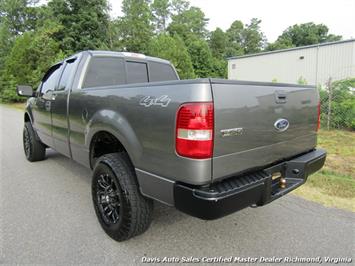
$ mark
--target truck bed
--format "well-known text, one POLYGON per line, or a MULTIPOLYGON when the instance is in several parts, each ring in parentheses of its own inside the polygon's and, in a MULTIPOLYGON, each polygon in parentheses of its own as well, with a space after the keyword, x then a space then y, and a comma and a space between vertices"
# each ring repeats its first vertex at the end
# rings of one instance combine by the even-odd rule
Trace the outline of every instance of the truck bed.
POLYGON ((318 93, 314 87, 283 84, 235 81, 215 79, 198 79, 190 80, 146 83, 78 90, 71 94, 69 107, 70 141, 73 158, 82 163, 88 165, 90 143, 86 143, 95 133, 96 128, 110 132, 115 127, 120 133, 119 138, 127 150, 136 168, 138 176, 144 176, 148 173, 171 180, 196 185, 208 184, 246 171, 273 163, 313 149, 316 143, 318 93), (186 158, 178 155, 175 149, 175 139, 176 115, 180 105, 187 102, 214 102, 214 146, 212 158, 202 160, 186 158), (289 120, 289 128, 283 132, 279 132, 275 129, 274 122, 281 118, 289 120), (167 106, 149 104, 145 99, 158 99, 166 95, 170 100, 167 106), (222 130, 237 129, 241 130, 238 134, 231 136, 222 136, 222 130), (83 120, 81 115, 87 111, 87 119, 83 120), (84 151, 81 146, 87 147, 84 151))

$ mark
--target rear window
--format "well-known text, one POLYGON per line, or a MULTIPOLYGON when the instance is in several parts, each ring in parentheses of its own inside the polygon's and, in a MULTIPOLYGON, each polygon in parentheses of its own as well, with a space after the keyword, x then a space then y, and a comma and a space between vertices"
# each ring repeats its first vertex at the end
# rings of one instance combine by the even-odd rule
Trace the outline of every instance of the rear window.
POLYGON ((118 85, 125 84, 125 80, 124 61, 122 58, 112 57, 92 57, 89 63, 88 69, 86 73, 85 78, 83 85, 83 88, 96 87, 118 85))
POLYGON ((136 62, 132 62, 128 61, 126 62, 127 72, 127 83, 143 83, 148 82, 148 76, 147 65, 146 63, 136 62))
POLYGON ((150 62, 149 65, 150 77, 150 81, 153 82, 162 81, 177 80, 177 77, 175 72, 171 66, 172 65, 167 64, 154 62, 150 62))

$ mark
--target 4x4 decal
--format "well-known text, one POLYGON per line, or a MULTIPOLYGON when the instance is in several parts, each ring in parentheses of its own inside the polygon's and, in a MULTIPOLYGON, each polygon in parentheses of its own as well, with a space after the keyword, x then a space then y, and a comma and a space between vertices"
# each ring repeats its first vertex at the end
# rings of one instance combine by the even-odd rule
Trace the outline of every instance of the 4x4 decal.
POLYGON ((147 96, 143 97, 139 103, 141 105, 147 107, 153 106, 154 105, 163 107, 167 107, 171 100, 168 96, 169 95, 163 95, 157 98, 149 96, 147 96))

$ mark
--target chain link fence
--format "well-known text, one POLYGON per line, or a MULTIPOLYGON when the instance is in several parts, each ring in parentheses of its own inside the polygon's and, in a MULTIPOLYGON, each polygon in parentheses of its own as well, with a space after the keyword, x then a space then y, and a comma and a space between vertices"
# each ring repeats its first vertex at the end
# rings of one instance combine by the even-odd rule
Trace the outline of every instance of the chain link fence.
POLYGON ((321 128, 329 130, 336 129, 355 130, 355 78, 337 81, 335 81, 330 77, 328 81, 324 86, 319 87, 321 110, 321 128))

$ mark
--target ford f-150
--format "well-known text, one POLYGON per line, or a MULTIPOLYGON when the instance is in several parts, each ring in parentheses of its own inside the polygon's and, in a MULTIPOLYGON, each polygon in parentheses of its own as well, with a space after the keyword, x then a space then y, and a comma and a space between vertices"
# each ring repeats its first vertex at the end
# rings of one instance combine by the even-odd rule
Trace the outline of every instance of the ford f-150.
POLYGON ((249 206, 262 206, 286 194, 304 183, 309 175, 320 169, 325 162, 326 152, 316 147, 319 124, 319 94, 314 86, 239 81, 216 79, 179 80, 176 70, 168 61, 139 54, 102 51, 85 51, 74 55, 52 66, 44 76, 35 93, 30 86, 17 86, 17 94, 29 97, 25 111, 23 137, 24 149, 27 159, 32 162, 45 159, 46 148, 51 148, 93 170, 92 187, 92 197, 96 213, 101 226, 109 236, 118 241, 122 241, 143 233, 150 225, 154 200, 170 205, 187 214, 207 220, 219 218, 249 206))

